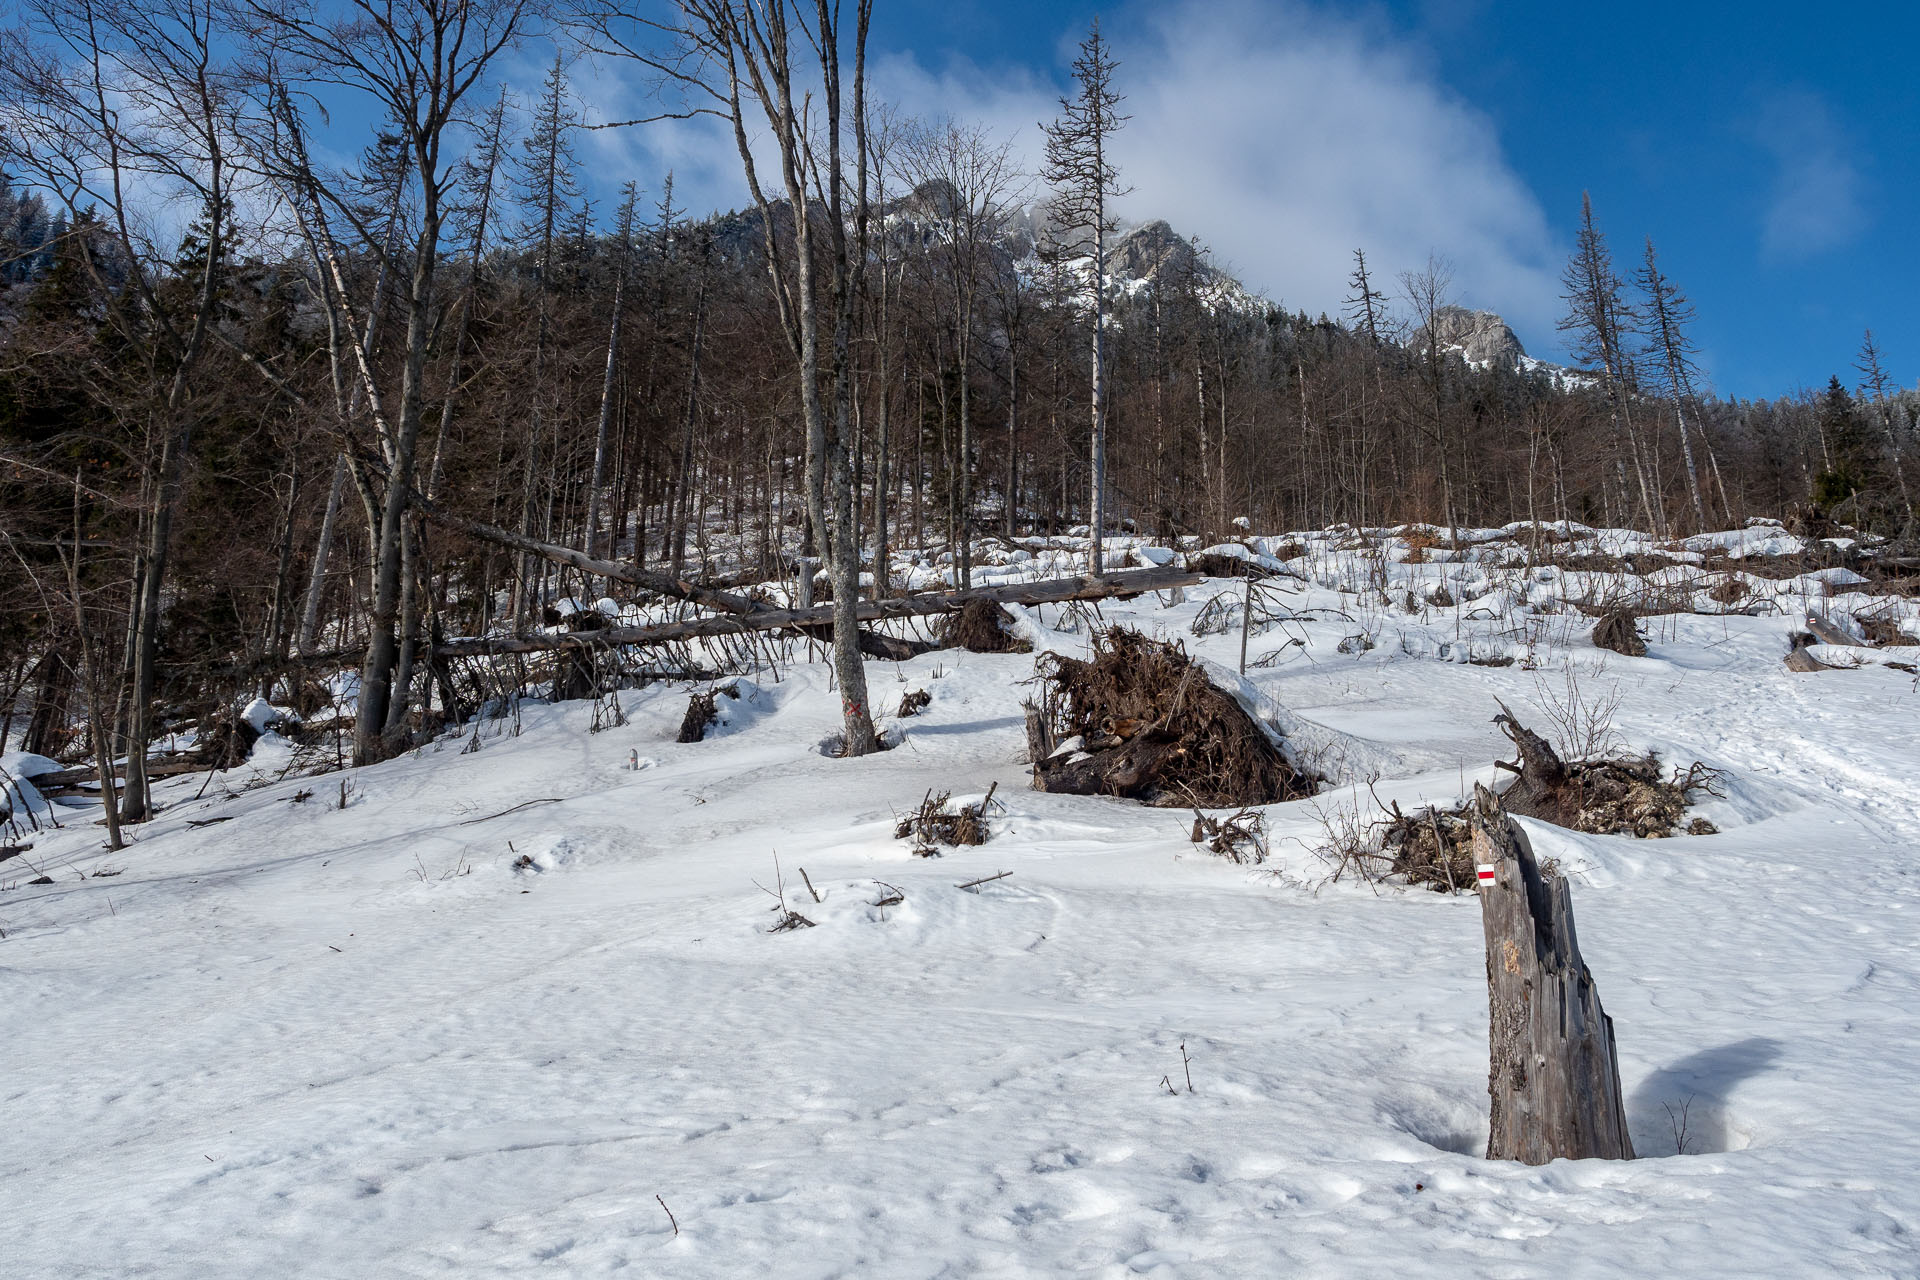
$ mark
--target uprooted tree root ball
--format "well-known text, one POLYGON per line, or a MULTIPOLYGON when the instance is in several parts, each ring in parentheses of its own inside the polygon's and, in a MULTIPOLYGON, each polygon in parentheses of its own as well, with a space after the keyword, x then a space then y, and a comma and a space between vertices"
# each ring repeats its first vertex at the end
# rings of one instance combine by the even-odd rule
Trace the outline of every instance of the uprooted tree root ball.
POLYGON ((1384 826, 1381 848, 1387 863, 1385 870, 1410 885, 1429 888, 1439 892, 1460 892, 1476 885, 1474 860, 1471 850, 1471 829, 1466 806, 1447 810, 1428 808, 1407 815, 1396 808, 1384 826))
POLYGON ((969 601, 957 611, 946 615, 941 624, 940 643, 942 647, 959 647, 975 653, 1023 653, 1031 651, 1031 644, 1014 633, 1014 618, 1001 604, 989 599, 977 598, 969 601))
MULTIPOLYGON (((1567 763, 1543 737, 1520 724, 1503 704, 1495 721, 1518 749, 1518 763, 1497 762, 1517 778, 1500 796, 1507 812, 1594 834, 1631 834, 1640 838, 1663 838, 1679 831, 1692 793, 1716 794, 1717 772, 1698 762, 1669 778, 1664 776, 1657 757, 1611 757, 1567 763)), ((1712 834, 1715 828, 1701 819, 1684 828, 1688 834, 1712 834)))
MULTIPOLYGON (((1666 776, 1657 756, 1615 757, 1567 763, 1539 736, 1518 723, 1504 707, 1496 721, 1519 750, 1520 763, 1500 765, 1518 776, 1500 797, 1505 811, 1591 834, 1623 834, 1645 839, 1714 834, 1717 828, 1703 818, 1686 821, 1686 811, 1697 794, 1716 794, 1717 772, 1700 763, 1666 776)), ((1476 884, 1469 806, 1402 813, 1396 805, 1383 825, 1380 852, 1389 872, 1408 883, 1444 892, 1464 891, 1476 884)))
POLYGON ((1107 795, 1138 799, 1155 806, 1215 809, 1288 801, 1314 794, 1316 780, 1293 767, 1272 736, 1228 693, 1214 685, 1180 644, 1156 641, 1129 629, 1111 628, 1096 635, 1090 662, 1047 652, 1038 661, 1042 703, 1028 708, 1028 734, 1035 789, 1060 794, 1107 795))

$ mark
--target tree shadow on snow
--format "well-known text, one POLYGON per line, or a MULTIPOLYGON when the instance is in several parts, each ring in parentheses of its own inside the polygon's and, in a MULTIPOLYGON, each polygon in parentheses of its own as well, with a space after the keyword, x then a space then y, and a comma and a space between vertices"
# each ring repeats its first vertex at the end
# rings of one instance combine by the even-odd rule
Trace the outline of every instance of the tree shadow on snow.
POLYGON ((1736 1121, 1727 1098, 1742 1082, 1765 1073, 1781 1055, 1782 1043, 1767 1037, 1754 1037, 1701 1051, 1651 1073, 1634 1091, 1626 1109, 1636 1154, 1642 1157, 1715 1153, 1746 1147, 1752 1135, 1736 1121))

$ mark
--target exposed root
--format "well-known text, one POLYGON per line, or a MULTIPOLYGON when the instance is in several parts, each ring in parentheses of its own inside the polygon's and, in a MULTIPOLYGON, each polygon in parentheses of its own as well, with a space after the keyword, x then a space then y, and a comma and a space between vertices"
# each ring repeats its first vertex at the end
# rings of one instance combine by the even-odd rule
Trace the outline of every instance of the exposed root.
POLYGON ((1626 610, 1615 610, 1605 614, 1595 626, 1592 638, 1595 646, 1626 656, 1646 656, 1647 646, 1637 629, 1633 612, 1626 610))
MULTIPOLYGON (((1520 725, 1504 707, 1496 721, 1518 749, 1519 763, 1499 765, 1518 776, 1500 797, 1505 811, 1591 834, 1624 834, 1646 839, 1715 834, 1717 829, 1703 817, 1687 821, 1686 811, 1698 794, 1720 795, 1718 772, 1699 762, 1665 777, 1657 757, 1612 757, 1566 763, 1542 737, 1520 725)), ((1464 892, 1476 884, 1470 803, 1443 810, 1435 807, 1404 814, 1395 804, 1382 828, 1381 852, 1392 873, 1406 883, 1442 892, 1464 892)))
MULTIPOLYGON (((1663 838, 1679 831, 1693 793, 1717 794, 1718 772, 1698 762, 1667 779, 1656 756, 1610 757, 1567 763, 1542 737, 1520 724, 1504 705, 1495 721, 1517 748, 1519 762, 1498 764, 1517 777, 1500 798, 1507 812, 1594 834, 1631 834, 1640 838, 1663 838)), ((1684 829, 1696 835, 1703 824, 1698 821, 1684 829)))
POLYGON ((1409 814, 1401 813, 1396 805, 1382 835, 1382 851, 1390 860, 1390 873, 1401 877, 1405 883, 1447 893, 1464 891, 1476 883, 1467 805, 1445 811, 1430 807, 1409 814))
POLYGON ((1898 616, 1859 614, 1855 616, 1869 644, 1878 647, 1908 647, 1920 645, 1920 639, 1900 628, 1898 616))
POLYGON ((944 617, 940 631, 941 647, 959 647, 975 653, 1022 653, 1031 651, 1031 644, 1013 633, 1014 619, 1008 611, 995 601, 977 598, 967 602, 961 609, 944 617))
POLYGON ((1091 662, 1045 653, 1037 663, 1044 690, 1043 705, 1030 714, 1029 737, 1036 790, 1066 794, 1122 796, 1159 806, 1215 809, 1291 800, 1313 794, 1316 780, 1295 769, 1271 737, 1232 696, 1214 685, 1181 645, 1158 642, 1129 629, 1111 628, 1096 636, 1091 662))
POLYGON ((1243 809, 1228 817, 1216 820, 1196 810, 1190 840, 1196 844, 1204 843, 1210 851, 1240 865, 1259 864, 1265 861, 1268 854, 1263 812, 1251 809, 1243 809))

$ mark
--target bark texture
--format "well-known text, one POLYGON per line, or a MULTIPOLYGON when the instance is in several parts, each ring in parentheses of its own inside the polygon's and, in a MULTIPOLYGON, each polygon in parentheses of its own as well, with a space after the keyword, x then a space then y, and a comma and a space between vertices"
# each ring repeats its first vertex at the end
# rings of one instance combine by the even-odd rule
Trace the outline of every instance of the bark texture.
POLYGON ((1477 785, 1472 822, 1475 862, 1493 869, 1493 879, 1481 881, 1489 997, 1491 1121, 1487 1157, 1540 1165, 1559 1158, 1632 1159, 1634 1154, 1624 1114, 1613 1028, 1578 946, 1568 881, 1541 873, 1526 838, 1490 791, 1477 785))

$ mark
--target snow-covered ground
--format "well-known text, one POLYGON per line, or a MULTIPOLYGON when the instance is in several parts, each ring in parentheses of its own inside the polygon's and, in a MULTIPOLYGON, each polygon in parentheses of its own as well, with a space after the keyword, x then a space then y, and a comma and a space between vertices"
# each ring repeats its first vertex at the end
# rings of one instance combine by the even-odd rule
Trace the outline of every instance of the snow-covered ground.
MULTIPOLYGON (((1284 600, 1310 617, 1253 636, 1251 681, 1334 785, 1323 797, 1268 809, 1274 859, 1236 867, 1187 843, 1185 813, 1026 791, 1020 704, 1034 658, 946 652, 869 668, 874 705, 889 713, 910 689, 933 695, 895 750, 854 762, 823 756, 839 705, 820 663, 758 675, 708 742, 676 745, 684 687, 622 693, 629 724, 589 734, 590 703, 528 708, 518 737, 492 725, 475 753, 454 736, 371 770, 272 781, 287 753, 269 736, 250 770, 163 783, 164 812, 125 853, 105 854, 93 811, 71 808, 0 881, 0 1274, 11 1276, 1269 1276, 1920 1276, 1920 698, 1912 675, 1880 664, 1796 676, 1779 662, 1804 613, 1870 607, 1827 581, 1753 581, 1777 610, 1649 619, 1647 658, 1600 655, 1558 599, 1611 589, 1570 571, 1370 560, 1329 535, 1287 563, 1316 582, 1284 600), (1505 754, 1494 698, 1533 715, 1564 692, 1568 664, 1588 694, 1619 690, 1622 743, 1723 770, 1726 795, 1699 808, 1721 834, 1642 842, 1528 825, 1537 849, 1572 871, 1581 944, 1616 1028, 1637 1160, 1525 1166, 1486 1162, 1486 1001, 1478 901, 1326 878, 1325 826, 1381 800, 1450 802, 1505 754), (931 788, 976 796, 999 783, 990 842, 918 861, 891 828, 931 788), (818 927, 769 934, 775 887, 818 927), (1423 603, 1444 580, 1454 605, 1423 603)), ((1153 595, 1101 610, 1233 667, 1240 636, 1188 634, 1218 581, 1169 606, 1153 595)), ((1052 608, 1030 621, 1047 644, 1083 647, 1052 608)))

